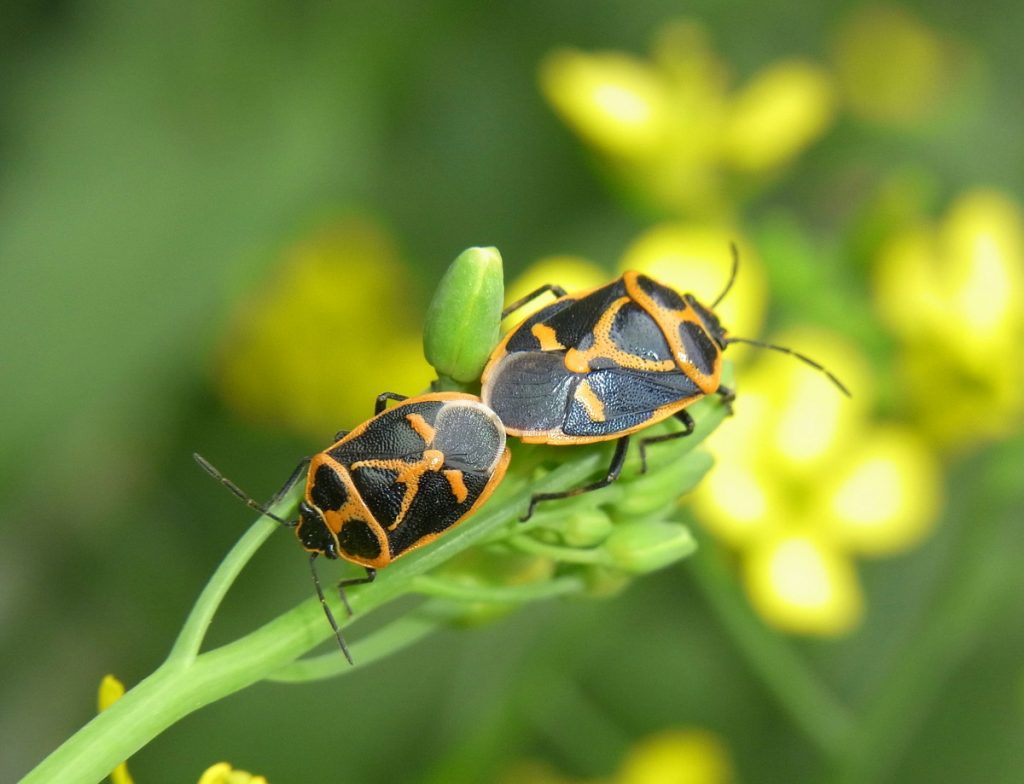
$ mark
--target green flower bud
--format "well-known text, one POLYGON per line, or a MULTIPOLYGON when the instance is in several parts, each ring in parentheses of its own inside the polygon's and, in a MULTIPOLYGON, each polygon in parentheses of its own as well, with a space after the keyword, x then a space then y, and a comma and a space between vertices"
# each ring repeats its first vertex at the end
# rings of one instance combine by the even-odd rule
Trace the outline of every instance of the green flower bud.
MULTIPOLYGON (((630 479, 626 484, 622 496, 614 502, 613 507, 616 518, 625 520, 647 518, 674 505, 680 497, 694 488, 713 465, 713 458, 705 451, 691 451, 666 464, 657 465, 649 460, 648 472, 630 479)), ((648 455, 655 450, 667 447, 653 446, 648 451, 648 455)))
POLYGON ((631 583, 631 578, 622 571, 598 565, 584 567, 583 574, 586 586, 586 596, 597 599, 613 597, 625 589, 631 583))
POLYGON ((427 312, 424 331, 424 352, 427 360, 442 378, 447 377, 461 383, 470 383, 478 380, 488 357, 498 341, 504 293, 501 255, 495 247, 474 247, 466 250, 457 257, 447 270, 436 290, 427 312))
POLYGON ((614 566, 632 574, 642 574, 663 568, 692 554, 697 549, 697 543, 689 529, 682 524, 665 521, 640 520, 618 524, 604 545, 604 549, 614 566))
POLYGON ((610 516, 598 509, 584 509, 572 513, 565 520, 561 529, 561 540, 567 547, 584 548, 595 547, 605 541, 612 531, 613 526, 610 516))

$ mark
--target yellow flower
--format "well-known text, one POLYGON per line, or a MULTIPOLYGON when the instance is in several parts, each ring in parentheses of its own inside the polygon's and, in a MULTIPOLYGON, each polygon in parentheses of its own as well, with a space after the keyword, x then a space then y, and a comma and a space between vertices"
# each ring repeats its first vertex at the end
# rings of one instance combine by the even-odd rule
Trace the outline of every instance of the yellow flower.
POLYGON ((251 418, 277 423, 319 439, 370 415, 375 396, 383 390, 415 395, 426 387, 434 377, 422 355, 421 312, 411 305, 418 300, 408 283, 408 275, 389 239, 372 223, 351 218, 338 223, 293 246, 285 255, 281 269, 265 289, 241 304, 220 353, 219 386, 229 405, 251 418))
POLYGON ((267 779, 262 776, 255 776, 245 771, 233 769, 229 763, 222 762, 214 765, 204 771, 199 780, 198 784, 267 784, 267 779))
POLYGON ((953 45, 905 8, 894 6, 867 6, 858 8, 840 29, 833 49, 837 80, 848 108, 859 117, 876 122, 906 124, 923 121, 935 113, 948 98, 964 70, 963 59, 953 45))
POLYGON ((722 740, 712 733, 701 729, 671 729, 659 733, 642 740, 631 749, 619 770, 612 780, 613 784, 727 784, 735 779, 728 752, 722 740))
MULTIPOLYGON (((98 692, 98 711, 102 712, 119 700, 125 694, 125 686, 115 676, 108 674, 102 680, 98 692)), ((111 772, 110 777, 112 784, 133 784, 133 780, 128 771, 126 763, 122 762, 111 772)))
POLYGON ((901 341, 900 368, 912 411, 930 435, 948 447, 1008 436, 1020 430, 1024 408, 1024 217, 1018 204, 1005 195, 991 190, 974 190, 960 197, 938 226, 923 221, 900 232, 883 247, 876 265, 874 287, 878 312, 901 341))
POLYGON ((583 779, 564 776, 549 765, 534 761, 516 763, 498 780, 503 784, 526 782, 533 784, 728 784, 736 779, 726 744, 715 734, 699 728, 673 728, 658 732, 640 740, 628 750, 619 767, 611 776, 598 779, 583 779))
POLYGON ((784 166, 828 129, 834 118, 833 86, 827 71, 807 61, 789 60, 774 64, 734 92, 730 91, 726 65, 710 49, 705 31, 698 23, 682 21, 665 26, 656 37, 651 59, 645 60, 620 52, 586 52, 569 49, 556 50, 542 62, 539 79, 545 97, 565 122, 607 160, 617 174, 636 194, 662 209, 709 215, 723 214, 732 202, 735 174, 767 175, 784 166))
POLYGON ((853 399, 843 398, 825 376, 788 356, 766 351, 740 375, 734 416, 720 427, 709 443, 717 464, 692 496, 696 517, 714 534, 738 551, 745 588, 755 609, 770 624, 793 633, 836 636, 854 628, 862 617, 864 601, 854 565, 855 556, 888 556, 915 546, 930 532, 942 504, 939 469, 936 458, 913 431, 903 426, 874 424, 870 418, 872 372, 854 349, 828 333, 800 330, 773 337, 771 342, 796 348, 828 367, 854 391, 853 399))

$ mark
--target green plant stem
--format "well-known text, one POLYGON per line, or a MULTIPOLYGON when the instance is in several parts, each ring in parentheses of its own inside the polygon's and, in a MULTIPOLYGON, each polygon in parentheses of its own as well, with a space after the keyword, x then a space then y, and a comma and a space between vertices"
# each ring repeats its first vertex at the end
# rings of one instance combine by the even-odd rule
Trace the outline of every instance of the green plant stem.
MULTIPOLYGON (((164 663, 47 757, 23 780, 24 784, 69 784, 98 782, 164 730, 193 711, 263 679, 307 680, 342 671, 336 661, 325 666, 325 658, 296 664, 296 660, 331 635, 317 599, 309 599, 255 631, 217 649, 201 653, 203 640, 216 612, 235 579, 263 542, 280 526, 262 517, 239 539, 204 588, 164 663)), ((347 594, 353 610, 361 616, 411 591, 481 599, 481 591, 465 591, 449 581, 418 578, 467 548, 487 542, 524 512, 532 493, 576 487, 607 466, 608 449, 573 450, 570 460, 535 480, 533 466, 551 455, 540 449, 522 449, 517 459, 517 472, 508 474, 490 502, 467 523, 382 570, 372 584, 356 587, 347 594)), ((438 611, 382 631, 355 651, 368 650, 367 658, 358 667, 417 641, 446 620, 438 611)), ((583 583, 570 578, 545 584, 487 589, 494 601, 523 602, 581 590, 583 583)), ((720 422, 725 413, 717 401, 701 401, 698 432, 678 445, 681 454, 693 448, 720 422)), ((272 508, 284 518, 291 510, 302 488, 294 488, 272 508)), ((342 628, 350 622, 335 595, 327 597, 342 628)))
MULTIPOLYGON (((459 604, 438 598, 428 602, 412 611, 401 616, 365 637, 354 642, 350 646, 354 661, 362 667, 383 659, 427 637, 440 629, 442 625, 456 619, 464 610, 459 604)), ((266 680, 283 683, 300 683, 311 682, 344 675, 354 670, 335 648, 327 653, 291 662, 267 676, 266 680)))
POLYGON ((411 586, 413 592, 463 601, 517 604, 530 601, 536 601, 581 592, 587 586, 581 578, 571 576, 559 577, 545 581, 518 585, 496 586, 477 583, 463 583, 430 575, 419 575, 413 579, 411 586))
POLYGON ((509 540, 510 544, 520 551, 532 554, 544 556, 569 563, 595 565, 608 565, 613 561, 604 550, 596 548, 587 549, 573 548, 545 543, 528 536, 516 536, 509 540))
MULTIPOLYGON (((213 615, 229 586, 258 547, 275 529, 265 520, 258 520, 228 554, 201 595, 167 661, 53 752, 23 780, 23 784, 68 784, 98 782, 116 766, 181 718, 201 707, 275 674, 331 635, 316 598, 306 601, 253 632, 220 648, 196 655, 213 615)), ((534 483, 521 476, 509 476, 487 506, 467 524, 383 570, 374 583, 348 592, 353 610, 363 615, 411 590, 414 577, 432 569, 468 547, 481 542, 521 513, 531 491, 570 486, 585 480, 596 471, 604 456, 596 451, 581 455, 534 483)), ((341 626, 349 622, 336 597, 329 597, 341 626)))
POLYGON ((826 756, 832 757, 841 749, 853 730, 854 719, 848 708, 835 697, 782 637, 768 628, 755 616, 726 567, 722 553, 707 537, 701 537, 699 556, 687 562, 701 591, 751 669, 760 679, 795 723, 826 756))

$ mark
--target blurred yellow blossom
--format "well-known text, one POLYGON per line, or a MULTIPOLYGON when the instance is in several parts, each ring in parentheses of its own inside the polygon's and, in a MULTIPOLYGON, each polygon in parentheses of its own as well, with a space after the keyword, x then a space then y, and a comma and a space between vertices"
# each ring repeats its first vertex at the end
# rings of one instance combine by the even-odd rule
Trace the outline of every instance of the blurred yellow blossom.
POLYGON ((770 342, 795 348, 827 366, 853 390, 853 399, 844 398, 825 376, 791 357, 765 350, 740 376, 734 417, 726 421, 709 442, 718 462, 692 496, 696 517, 714 534, 738 552, 744 584, 753 606, 766 621, 783 630, 801 634, 836 635, 850 631, 862 618, 864 601, 853 561, 855 556, 883 556, 903 551, 919 543, 932 528, 942 503, 938 461, 915 432, 903 426, 874 424, 869 417, 873 394, 871 370, 855 349, 831 334, 803 329, 774 336, 770 342))
POLYGON ((517 762, 499 780, 501 784, 520 784, 525 781, 534 784, 729 784, 736 779, 728 750, 723 740, 714 733, 698 728, 673 728, 661 731, 641 739, 628 750, 617 770, 609 776, 595 779, 564 776, 547 764, 534 761, 517 762))
POLYGON ((658 733, 642 740, 631 749, 616 775, 612 777, 613 784, 726 784, 734 780, 733 770, 728 752, 722 740, 714 734, 702 729, 673 729, 658 733))
POLYGON ((420 300, 409 283, 407 272, 388 237, 373 222, 357 219, 342 220, 294 245, 284 256, 281 268, 267 285, 240 306, 220 353, 219 385, 226 402, 247 416, 276 423, 319 439, 372 414, 374 397, 383 390, 415 395, 429 384, 434 376, 422 355, 420 300))
POLYGON ((222 762, 214 765, 204 771, 199 780, 198 784, 267 784, 267 779, 262 776, 255 776, 245 771, 233 769, 229 763, 222 762))
POLYGON ((868 5, 857 8, 839 30, 834 44, 834 57, 837 81, 848 109, 858 117, 877 122, 903 124, 925 120, 935 112, 949 96, 962 71, 962 57, 953 44, 902 6, 868 5))
POLYGON ((769 66, 737 91, 730 91, 727 67, 710 48, 704 28, 692 21, 679 21, 665 26, 656 36, 650 60, 618 52, 590 53, 566 48, 552 53, 541 64, 540 81, 545 96, 565 122, 604 156, 620 178, 645 199, 668 211, 711 215, 724 214, 734 200, 735 174, 768 174, 785 165, 830 127, 835 114, 832 80, 825 70, 810 62, 792 59, 769 66))
POLYGON ((967 445, 1020 432, 1024 410, 1024 215, 1019 204, 1001 192, 978 189, 960 196, 939 225, 921 221, 894 236, 881 250, 875 272, 874 286, 876 303, 882 317, 902 343, 898 366, 908 398, 908 408, 931 436, 946 446, 967 445))
MULTIPOLYGON (((113 675, 109 674, 102 679, 98 692, 98 710, 101 712, 107 709, 120 699, 125 693, 125 688, 122 682, 113 675)), ((128 771, 126 762, 121 762, 110 774, 111 784, 133 784, 133 780, 128 771)))

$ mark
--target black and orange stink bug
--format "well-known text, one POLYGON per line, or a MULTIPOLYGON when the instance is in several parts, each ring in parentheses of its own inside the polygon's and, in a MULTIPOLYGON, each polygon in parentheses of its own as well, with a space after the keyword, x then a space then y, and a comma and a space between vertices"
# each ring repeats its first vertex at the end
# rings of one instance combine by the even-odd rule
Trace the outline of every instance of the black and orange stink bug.
MULTIPOLYGON (((348 560, 365 568, 366 576, 342 580, 338 585, 342 601, 348 609, 343 587, 373 581, 377 569, 430 542, 465 519, 488 498, 503 477, 511 458, 502 421, 475 396, 447 391, 409 398, 386 392, 377 397, 374 417, 350 431, 338 433, 332 446, 301 462, 275 499, 283 496, 305 472, 306 486, 297 521, 285 521, 268 512, 197 454, 199 464, 251 507, 295 529, 297 537, 310 556, 311 569, 316 556, 348 560), (400 402, 386 409, 388 399, 400 402)), ((317 593, 345 656, 352 661, 313 571, 317 593)))
POLYGON ((706 395, 717 394, 727 406, 735 398, 732 390, 721 385, 722 353, 729 344, 745 343, 788 353, 822 371, 848 396, 848 389, 820 364, 788 348, 728 335, 713 310, 729 291, 738 271, 738 252, 733 245, 733 265, 728 283, 709 309, 689 293, 683 294, 645 275, 631 271, 611 283, 580 293, 568 294, 559 286, 545 285, 505 309, 503 317, 548 291, 558 298, 523 321, 504 337, 492 354, 482 374, 482 400, 500 417, 508 434, 526 442, 559 445, 583 444, 618 439, 618 444, 604 479, 566 491, 533 495, 524 520, 530 517, 537 502, 575 495, 606 486, 617 478, 624 462, 630 434, 673 416, 683 424, 682 430, 640 440, 643 471, 646 445, 692 434, 695 424, 686 408, 706 395))

